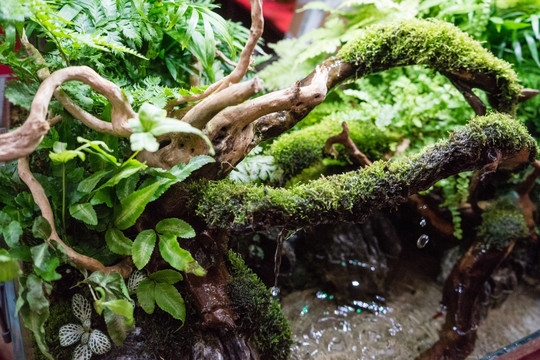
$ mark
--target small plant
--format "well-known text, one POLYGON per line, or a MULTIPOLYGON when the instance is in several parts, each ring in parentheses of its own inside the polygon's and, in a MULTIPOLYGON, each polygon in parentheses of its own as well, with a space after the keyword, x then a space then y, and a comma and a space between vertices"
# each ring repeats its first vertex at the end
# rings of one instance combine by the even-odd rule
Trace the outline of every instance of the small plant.
POLYGON ((61 346, 65 347, 80 343, 74 348, 73 357, 74 360, 87 360, 91 358, 93 354, 101 355, 107 353, 111 348, 111 343, 108 337, 100 330, 91 328, 91 314, 92 312, 90 303, 80 294, 75 294, 72 299, 72 309, 73 313, 82 324, 76 324, 72 323, 62 326, 59 331, 59 337, 61 346))

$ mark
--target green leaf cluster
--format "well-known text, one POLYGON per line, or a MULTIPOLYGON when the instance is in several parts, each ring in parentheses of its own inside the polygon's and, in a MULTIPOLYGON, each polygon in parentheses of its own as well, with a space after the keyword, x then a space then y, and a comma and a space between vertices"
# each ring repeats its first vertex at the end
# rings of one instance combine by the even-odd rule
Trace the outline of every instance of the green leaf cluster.
POLYGON ((186 312, 185 303, 183 298, 174 285, 183 279, 179 272, 172 270, 162 270, 151 274, 148 278, 142 281, 137 289, 137 297, 139 303, 146 313, 151 314, 154 312, 156 304, 160 308, 168 313, 174 318, 185 322, 186 312))

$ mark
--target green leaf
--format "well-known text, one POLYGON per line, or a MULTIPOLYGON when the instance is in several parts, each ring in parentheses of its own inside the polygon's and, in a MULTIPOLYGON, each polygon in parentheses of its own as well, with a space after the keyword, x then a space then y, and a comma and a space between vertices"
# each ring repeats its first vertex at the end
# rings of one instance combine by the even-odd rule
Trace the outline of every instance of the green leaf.
POLYGON ((137 289, 137 298, 139 303, 145 312, 149 314, 153 314, 155 307, 155 286, 156 286, 155 282, 149 279, 144 279, 139 285, 137 289))
POLYGON ((540 67, 540 61, 536 42, 532 36, 528 34, 524 34, 530 52, 532 57, 538 66, 540 67))
POLYGON ((178 291, 173 285, 162 283, 157 283, 155 286, 155 299, 157 304, 160 308, 168 313, 176 319, 180 320, 184 322, 186 316, 186 312, 184 300, 181 295, 178 291))
POLYGON ((105 188, 96 192, 95 194, 90 201, 91 206, 92 205, 97 205, 105 203, 108 207, 112 207, 113 205, 113 201, 110 192, 110 188, 105 188))
POLYGON ((177 181, 182 181, 186 179, 193 171, 197 170, 206 164, 215 162, 215 158, 214 160, 211 156, 202 155, 194 157, 190 160, 188 164, 180 164, 175 166, 168 171, 175 176, 179 180, 177 181))
POLYGON ((110 250, 114 253, 122 255, 131 255, 132 250, 133 242, 123 234, 123 232, 115 228, 111 228, 107 230, 105 236, 106 242, 110 250))
POLYGON ((144 210, 146 206, 152 199, 155 192, 162 184, 162 182, 156 182, 142 189, 138 190, 121 200, 121 205, 122 209, 115 219, 115 224, 119 229, 124 230, 132 226, 144 210))
POLYGON ((106 176, 112 171, 107 171, 103 170, 97 172, 93 174, 89 177, 85 179, 80 182, 77 188, 78 191, 84 193, 89 193, 94 190, 94 189, 101 179, 106 176))
POLYGON ((50 224, 44 217, 40 216, 34 220, 32 228, 32 232, 34 237, 41 239, 46 240, 50 237, 52 230, 50 224))
POLYGON ((18 264, 17 259, 11 257, 6 249, 0 249, 0 282, 9 281, 23 274, 18 264))
POLYGON ((161 270, 153 273, 148 277, 152 280, 159 283, 175 284, 183 279, 182 275, 178 272, 170 269, 165 269, 167 270, 161 270))
POLYGON ((9 247, 13 247, 19 243, 19 239, 23 232, 20 223, 17 221, 12 221, 8 226, 7 228, 3 229, 3 233, 6 243, 9 247))
POLYGON ((66 163, 74 158, 78 156, 81 160, 85 161, 85 155, 83 152, 76 150, 66 150, 67 146, 67 143, 59 142, 55 142, 53 146, 53 152, 49 152, 49 156, 53 162, 58 163, 66 163))
POLYGON ((193 258, 189 252, 181 248, 177 240, 176 236, 170 235, 159 235, 159 249, 162 256, 172 267, 180 271, 192 273, 198 276, 204 276, 206 272, 193 258))
POLYGON ((156 231, 161 234, 166 235, 172 235, 177 237, 188 238, 192 238, 196 236, 194 229, 186 222, 180 219, 174 218, 169 218, 160 221, 156 226, 156 231))
POLYGON ((49 248, 47 243, 44 243, 39 245, 33 246, 30 250, 32 255, 33 263, 34 266, 42 270, 46 270, 47 268, 47 264, 49 260, 50 256, 49 248))
POLYGON ((118 184, 115 188, 116 194, 118 199, 121 200, 133 192, 138 182, 140 177, 138 173, 134 174, 134 175, 122 180, 118 184))
POLYGON ((156 152, 159 148, 159 144, 153 135, 150 133, 142 132, 144 133, 134 133, 130 136, 130 140, 131 146, 132 151, 139 151, 146 150, 150 152, 156 152))
POLYGON ((133 316, 133 305, 126 300, 120 299, 116 299, 110 301, 102 302, 98 302, 100 308, 107 308, 117 315, 123 316, 125 319, 125 325, 129 326, 129 325, 133 324, 134 319, 133 316))
POLYGON ((115 298, 129 298, 129 293, 126 286, 123 278, 119 273, 115 272, 109 274, 105 274, 100 271, 96 271, 91 274, 85 281, 94 285, 94 287, 100 287, 104 289, 107 293, 112 295, 115 298))
POLYGON ((132 251, 133 262, 139 270, 143 268, 149 261, 155 246, 156 239, 156 235, 154 231, 150 229, 142 231, 138 234, 133 244, 132 251))
POLYGON ((50 360, 54 360, 52 356, 49 354, 45 339, 45 332, 44 325, 49 316, 49 310, 50 304, 44 293, 44 283, 35 275, 32 274, 27 277, 26 286, 27 291, 26 296, 27 307, 26 305, 22 306, 20 313, 24 321, 25 326, 29 328, 34 334, 34 338, 41 352, 50 360))
POLYGON ((125 162, 114 176, 101 186, 98 190, 108 187, 112 187, 117 185, 120 181, 129 177, 137 173, 142 169, 146 168, 146 165, 134 159, 132 159, 125 162))
POLYGON ((33 268, 34 272, 46 281, 50 282, 59 280, 62 276, 56 270, 60 264, 60 260, 57 256, 52 256, 47 262, 44 269, 34 266, 33 268))
POLYGON ((69 211, 72 216, 76 219, 80 220, 87 224, 92 225, 97 225, 98 221, 97 220, 97 215, 93 207, 90 203, 83 203, 81 204, 77 204, 69 206, 69 211))

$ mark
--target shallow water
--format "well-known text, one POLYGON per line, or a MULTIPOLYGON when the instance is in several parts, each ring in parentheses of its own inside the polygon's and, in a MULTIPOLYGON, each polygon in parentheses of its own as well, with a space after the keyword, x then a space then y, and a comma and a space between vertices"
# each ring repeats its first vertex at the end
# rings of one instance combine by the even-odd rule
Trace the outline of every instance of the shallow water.
MULTIPOLYGON (((406 271, 400 271, 398 279, 394 280, 387 299, 373 302, 351 301, 346 304, 337 304, 332 295, 316 290, 308 290, 290 293, 281 300, 285 315, 289 318, 294 341, 291 360, 312 359, 352 360, 357 359, 412 359, 433 344, 438 338, 438 330, 444 321, 444 316, 437 316, 440 309, 441 287, 420 269, 406 271)), ((522 284, 498 309, 490 309, 488 317, 480 325, 475 351, 468 359, 480 359, 488 353, 513 342, 535 331, 540 329, 540 290, 522 284)))

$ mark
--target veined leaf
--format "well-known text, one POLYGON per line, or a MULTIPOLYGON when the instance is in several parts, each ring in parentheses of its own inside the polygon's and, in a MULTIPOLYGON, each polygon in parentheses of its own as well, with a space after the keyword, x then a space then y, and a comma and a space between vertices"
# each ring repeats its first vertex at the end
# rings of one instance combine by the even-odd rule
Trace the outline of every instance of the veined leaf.
POLYGON ((131 255, 132 251, 133 242, 123 234, 123 232, 115 228, 111 228, 107 230, 105 236, 106 242, 108 246, 111 251, 117 254, 124 255, 131 255))
POLYGON ((115 224, 120 230, 124 230, 132 226, 144 210, 147 204, 151 201, 155 191, 163 184, 171 180, 166 179, 166 180, 156 182, 142 189, 136 191, 121 200, 122 209, 115 220, 115 224))
POLYGON ((173 235, 159 235, 159 249, 162 256, 172 267, 180 271, 192 273, 198 276, 204 276, 206 272, 197 262, 187 250, 181 248, 177 240, 177 237, 173 235))
POLYGON ((192 238, 196 236, 194 229, 186 222, 180 219, 176 218, 169 218, 160 221, 156 226, 156 231, 160 234, 169 236, 170 235, 178 237, 187 238, 192 238))
POLYGON ((165 269, 167 270, 161 270, 153 273, 148 277, 152 280, 159 283, 165 283, 173 285, 174 284, 182 280, 184 280, 183 279, 182 275, 178 272, 170 269, 165 269))
POLYGON ((34 220, 32 228, 32 232, 34 237, 46 240, 50 237, 51 233, 51 228, 50 224, 44 217, 40 216, 34 220))
POLYGON ((155 286, 155 299, 158 306, 163 310, 167 312, 176 319, 180 320, 183 322, 185 321, 186 313, 185 304, 183 299, 181 295, 178 291, 173 285, 162 283, 157 283, 155 286))
POLYGON ((50 254, 47 242, 42 244, 34 246, 30 249, 32 256, 33 261, 33 265, 38 268, 46 271, 48 260, 49 262, 50 254))
POLYGON ((80 204, 75 204, 70 206, 69 209, 70 214, 76 219, 80 220, 90 225, 97 225, 98 221, 97 220, 97 215, 93 207, 90 203, 84 203, 80 204))
POLYGON ((132 251, 132 255, 134 263, 138 269, 142 269, 149 261, 155 246, 156 239, 156 235, 154 230, 149 229, 143 231, 138 234, 133 244, 132 251))
POLYGON ((137 298, 139 303, 145 312, 149 314, 153 314, 155 307, 155 282, 149 279, 144 279, 139 285, 137 289, 137 298))
POLYGON ((17 221, 12 221, 8 226, 8 227, 3 229, 3 233, 6 244, 10 247, 12 247, 18 244, 19 243, 19 239, 23 232, 20 223, 17 221))
POLYGON ((142 169, 146 168, 146 165, 134 159, 126 161, 115 175, 101 186, 98 190, 102 189, 106 187, 111 187, 116 185, 122 180, 129 177, 142 169))
POLYGON ((112 311, 114 314, 122 316, 125 318, 125 325, 129 326, 129 325, 133 324, 134 319, 133 318, 133 305, 126 300, 120 299, 117 299, 109 301, 98 303, 98 307, 102 308, 106 308, 112 311))
POLYGON ((88 193, 94 190, 95 187, 103 177, 107 176, 111 171, 107 171, 103 170, 95 173, 80 182, 77 188, 78 191, 84 193, 88 193))

